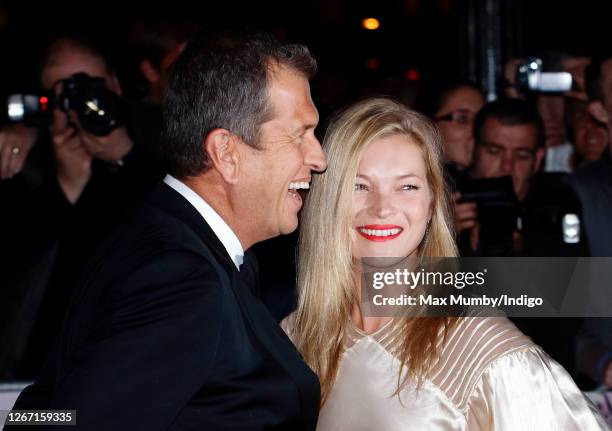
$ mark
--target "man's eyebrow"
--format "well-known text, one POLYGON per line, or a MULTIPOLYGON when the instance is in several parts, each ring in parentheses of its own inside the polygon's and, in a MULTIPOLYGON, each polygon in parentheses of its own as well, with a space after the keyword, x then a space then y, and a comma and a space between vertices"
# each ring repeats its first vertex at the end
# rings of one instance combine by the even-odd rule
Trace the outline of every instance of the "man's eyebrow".
MULTIPOLYGON (((493 147, 499 149, 505 150, 506 148, 505 146, 492 142, 484 142, 483 145, 489 147, 493 147)), ((511 149, 513 151, 527 151, 532 152, 536 150, 538 148, 532 148, 523 146, 519 146, 511 149)))
POLYGON ((500 144, 495 143, 493 142, 487 141, 483 143, 484 146, 497 148, 500 149, 505 149, 506 147, 500 144))
POLYGON ((310 123, 311 122, 297 126, 293 129, 293 134, 298 135, 303 133, 311 129, 315 129, 317 126, 318 122, 310 123))
POLYGON ((313 128, 316 128, 319 122, 320 118, 318 111, 319 110, 315 110, 315 113, 311 121, 309 115, 305 120, 305 124, 304 124, 300 127, 305 130, 313 128))

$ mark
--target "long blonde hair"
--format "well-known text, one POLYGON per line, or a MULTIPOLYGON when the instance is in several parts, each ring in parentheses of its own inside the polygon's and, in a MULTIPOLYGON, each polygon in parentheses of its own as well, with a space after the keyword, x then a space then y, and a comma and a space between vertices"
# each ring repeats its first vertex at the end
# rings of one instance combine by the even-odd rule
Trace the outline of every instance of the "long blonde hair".
MULTIPOLYGON (((295 317, 294 340, 305 360, 320 378, 323 404, 333 385, 343 349, 343 341, 351 310, 357 298, 354 268, 350 238, 352 196, 359 163, 364 151, 372 141, 394 134, 409 136, 421 148, 426 167, 428 182, 432 192, 432 215, 426 242, 422 241, 418 251, 419 256, 457 256, 450 223, 448 200, 441 160, 441 136, 437 126, 423 116, 389 99, 375 98, 362 101, 347 109, 334 119, 327 130, 323 145, 328 155, 328 167, 326 173, 315 178, 303 211, 299 247, 298 289, 299 293, 298 306, 295 317)), ((440 329, 447 330, 454 321, 447 318, 404 318, 398 324, 405 335, 400 351, 401 369, 409 369, 403 382, 398 379, 398 390, 406 384, 409 376, 421 378, 436 353, 435 344, 440 329)))

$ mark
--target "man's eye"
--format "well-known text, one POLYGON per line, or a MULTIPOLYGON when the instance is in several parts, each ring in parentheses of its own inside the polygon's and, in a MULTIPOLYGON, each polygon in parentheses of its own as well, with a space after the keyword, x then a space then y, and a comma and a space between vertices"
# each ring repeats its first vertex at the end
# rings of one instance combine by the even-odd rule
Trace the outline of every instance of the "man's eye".
POLYGON ((492 155, 496 155, 501 153, 500 149, 495 147, 488 147, 487 150, 488 153, 492 155))
POLYGON ((527 160, 531 159, 532 153, 527 151, 521 151, 517 152, 517 158, 521 160, 527 160))
POLYGON ((354 188, 355 191, 367 191, 368 189, 368 188, 365 184, 359 183, 355 183, 354 188))
POLYGON ((410 184, 406 184, 401 186, 401 190, 418 190, 419 188, 418 186, 410 184))

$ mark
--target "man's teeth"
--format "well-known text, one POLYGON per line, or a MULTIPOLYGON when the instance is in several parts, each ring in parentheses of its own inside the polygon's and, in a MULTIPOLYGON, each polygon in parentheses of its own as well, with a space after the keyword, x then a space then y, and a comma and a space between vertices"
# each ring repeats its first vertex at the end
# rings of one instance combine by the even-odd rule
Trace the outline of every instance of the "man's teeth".
POLYGON ((358 230, 362 233, 363 233, 370 236, 377 236, 382 237, 395 235, 400 234, 401 230, 400 228, 396 228, 383 230, 377 230, 371 229, 359 228, 358 230))
POLYGON ((304 189, 309 189, 310 183, 308 182, 291 182, 289 186, 290 191, 291 190, 304 189))

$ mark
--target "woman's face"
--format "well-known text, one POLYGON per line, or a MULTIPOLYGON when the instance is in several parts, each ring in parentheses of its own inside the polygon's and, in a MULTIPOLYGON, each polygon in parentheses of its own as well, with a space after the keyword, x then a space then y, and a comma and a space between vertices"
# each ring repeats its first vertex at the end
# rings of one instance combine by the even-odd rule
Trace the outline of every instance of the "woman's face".
POLYGON ((451 93, 435 115, 435 117, 443 135, 445 158, 451 162, 462 168, 469 166, 472 160, 473 144, 473 136, 472 131, 474 118, 485 102, 484 97, 479 92, 472 88, 468 87, 460 87, 451 93))
POLYGON ((411 137, 403 135, 392 135, 374 141, 367 147, 360 161, 352 201, 352 228, 351 232, 353 257, 359 259, 366 257, 399 257, 414 256, 423 237, 431 215, 432 193, 427 180, 425 162, 421 150, 411 137))

